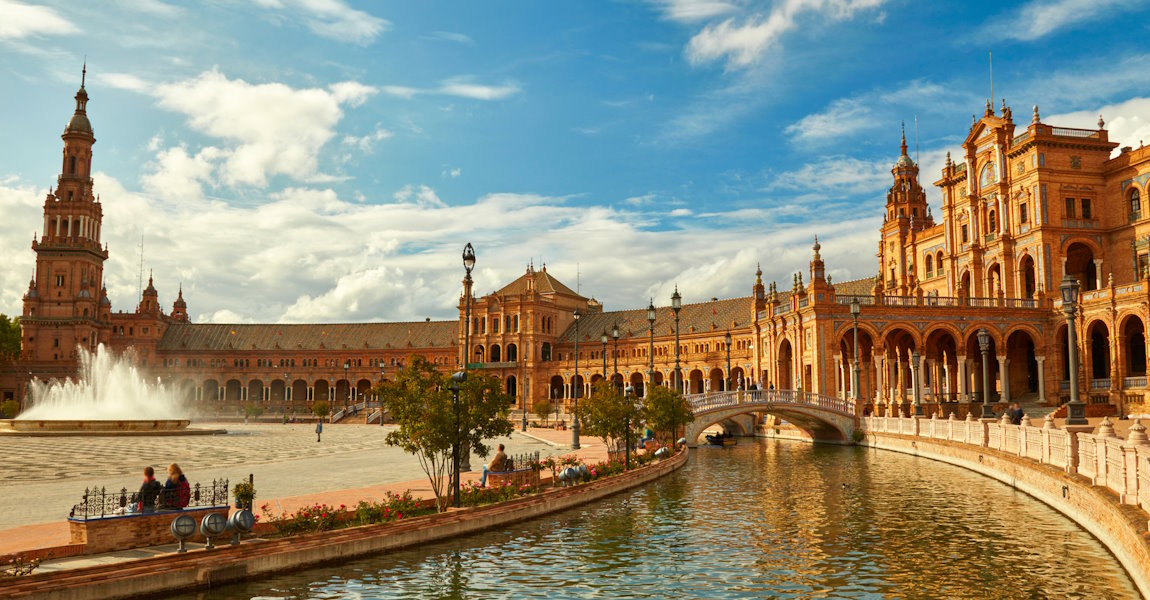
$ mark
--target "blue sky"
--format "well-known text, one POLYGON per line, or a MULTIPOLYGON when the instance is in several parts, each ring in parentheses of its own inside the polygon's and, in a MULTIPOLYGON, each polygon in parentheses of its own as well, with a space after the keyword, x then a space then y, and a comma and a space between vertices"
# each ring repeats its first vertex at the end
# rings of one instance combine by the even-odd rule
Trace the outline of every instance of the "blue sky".
POLYGON ((478 290, 490 292, 520 274, 531 259, 615 309, 665 303, 676 282, 690 301, 749 294, 756 262, 785 289, 794 270, 806 270, 812 239, 818 233, 829 272, 838 280, 872 275, 880 212, 904 119, 913 144, 915 118, 924 183, 929 184, 991 92, 987 53, 993 51, 996 106, 1004 96, 1022 127, 1037 104, 1046 123, 1091 127, 1102 113, 1115 140, 1134 145, 1150 134, 1149 4, 1122 0, 1031 0, 1006 7, 1002 2, 916 2, 892 0, 669 0, 597 2, 354 2, 323 0, 48 2, 0 2, 0 288, 0 312, 17 313, 34 264, 29 242, 40 225, 40 204, 59 167, 60 133, 71 113, 81 62, 88 57, 89 114, 97 137, 94 164, 111 255, 104 273, 116 309, 131 309, 138 298, 139 242, 166 305, 181 283, 195 321, 343 321, 451 318, 459 293, 459 251, 470 240, 479 252, 478 290))

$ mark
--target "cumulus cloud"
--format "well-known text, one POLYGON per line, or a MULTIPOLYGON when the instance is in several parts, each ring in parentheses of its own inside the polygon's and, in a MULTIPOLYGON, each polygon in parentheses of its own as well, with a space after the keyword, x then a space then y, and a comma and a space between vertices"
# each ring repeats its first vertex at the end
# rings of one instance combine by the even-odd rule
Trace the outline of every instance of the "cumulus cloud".
MULTIPOLYGON (((768 278, 788 280, 790 271, 805 267, 810 239, 817 231, 830 267, 853 273, 872 273, 871 260, 848 251, 859 243, 873 244, 875 225, 848 220, 820 226, 783 225, 740 213, 674 221, 674 227, 654 227, 655 219, 642 208, 575 205, 566 197, 502 193, 445 202, 427 185, 405 186, 384 204, 371 204, 341 197, 331 189, 291 188, 270 194, 258 205, 230 205, 192 193, 178 202, 130 190, 110 176, 95 172, 95 187, 104 196, 104 237, 111 249, 105 277, 115 310, 134 308, 138 295, 136 245, 143 239, 145 267, 154 271, 162 302, 169 307, 181 281, 193 320, 204 322, 314 322, 453 318, 459 291, 459 251, 470 240, 478 251, 477 292, 489 293, 520 275, 529 259, 544 260, 555 276, 573 286, 580 262, 583 292, 605 301, 609 309, 645 306, 647 297, 666 298, 677 281, 687 301, 750 294, 755 262, 762 261, 768 278)), ((11 257, 11 268, 0 271, 0 311, 18 313, 34 259, 27 243, 40 224, 43 191, 11 179, 0 183, 0 254, 11 257)), ((673 214, 691 217, 690 209, 678 209, 673 214)))
POLYGON ((62 35, 80 32, 79 28, 70 21, 62 16, 54 9, 49 7, 24 4, 10 0, 0 0, 0 31, 0 41, 7 40, 17 40, 23 38, 50 35, 62 35))
POLYGON ((383 128, 377 124, 375 131, 371 133, 361 136, 346 135, 342 140, 342 145, 354 147, 364 153, 368 153, 372 152, 376 143, 385 139, 393 137, 393 132, 383 128))
POLYGON ((686 23, 702 21, 734 12, 740 9, 736 3, 719 0, 651 0, 661 10, 664 19, 686 23))
POLYGON ((341 0, 256 0, 257 5, 273 10, 279 15, 287 19, 300 21, 317 35, 338 41, 350 42, 361 45, 368 45, 391 26, 389 21, 350 7, 341 0))
MULTIPOLYGON (((1094 109, 1051 115, 1042 117, 1043 122, 1052 125, 1088 129, 1096 129, 1099 116, 1104 118, 1110 141, 1119 143, 1123 146, 1141 147, 1144 141, 1150 138, 1150 97, 1137 97, 1118 103, 1105 105, 1094 109)), ((1120 152, 1120 147, 1114 153, 1120 152)))
POLYGON ((322 179, 317 172, 319 150, 335 135, 335 127, 342 117, 344 105, 357 106, 375 93, 376 89, 353 81, 338 83, 326 88, 296 89, 281 83, 252 84, 240 79, 231 79, 214 69, 189 80, 159 85, 152 90, 161 107, 187 115, 189 127, 225 142, 224 147, 215 148, 215 156, 222 159, 219 169, 223 181, 229 185, 242 184, 264 186, 270 176, 284 175, 303 180, 322 179))

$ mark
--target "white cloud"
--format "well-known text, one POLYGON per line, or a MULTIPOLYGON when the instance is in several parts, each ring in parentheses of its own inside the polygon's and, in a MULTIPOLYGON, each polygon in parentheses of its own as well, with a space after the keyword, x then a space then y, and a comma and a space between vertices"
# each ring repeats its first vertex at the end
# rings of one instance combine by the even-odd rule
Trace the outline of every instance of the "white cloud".
POLYGON ((376 143, 385 139, 393 137, 393 132, 383 128, 377 124, 375 131, 363 136, 357 136, 347 135, 341 140, 344 145, 358 148, 361 152, 366 153, 372 152, 376 143))
POLYGON ((426 39, 451 42, 466 45, 473 45, 474 41, 471 37, 465 34, 457 32, 441 31, 435 31, 423 37, 426 39))
POLYGON ((1124 11, 1146 6, 1143 0, 1030 0, 1011 13, 1004 15, 996 15, 981 29, 979 37, 983 39, 1012 39, 1022 41, 1034 41, 1061 30, 1112 17, 1124 11))
POLYGON ((818 113, 813 113, 786 127, 784 131, 793 141, 804 142, 819 142, 832 140, 857 133, 861 131, 878 127, 883 125, 875 119, 871 110, 862 100, 855 98, 841 98, 834 101, 825 109, 818 113))
POLYGON ((673 209, 669 214, 673 217, 687 217, 692 215, 693 213, 690 209, 682 208, 677 209, 673 209))
POLYGON ((323 180, 317 172, 318 152, 335 134, 335 127, 343 115, 341 105, 359 105, 376 90, 355 82, 338 83, 325 90, 320 88, 296 89, 280 83, 251 84, 241 79, 229 79, 216 69, 189 80, 156 86, 154 93, 161 107, 188 115, 192 129, 229 143, 219 154, 224 159, 220 168, 222 179, 227 184, 266 185, 269 176, 284 175, 302 180, 323 180))
POLYGON ((391 26, 389 21, 350 7, 341 0, 256 0, 256 3, 268 9, 276 10, 282 15, 300 20, 317 35, 338 41, 352 42, 361 45, 368 45, 391 26))
POLYGON ((442 95, 489 101, 503 99, 515 95, 521 91, 520 87, 513 83, 505 83, 501 85, 491 85, 474 83, 469 77, 459 77, 442 81, 438 86, 431 88, 420 88, 393 85, 383 86, 379 89, 390 95, 406 99, 410 99, 418 95, 442 95))
POLYGON ((687 23, 703 21, 737 11, 739 7, 735 3, 718 0, 652 0, 662 11, 664 19, 687 23))
POLYGON ((189 155, 185 147, 173 147, 159 151, 150 172, 141 177, 141 182, 145 190, 160 198, 175 200, 183 200, 199 198, 203 192, 203 185, 212 181, 212 174, 226 153, 215 147, 204 148, 194 155, 189 155))
POLYGON ((642 206, 651 203, 656 198, 656 194, 652 193, 649 193, 638 196, 630 197, 625 199, 624 203, 631 206, 642 206))
POLYGON ((455 179, 461 176, 461 168, 456 167, 451 169, 446 168, 441 171, 441 178, 448 179, 455 179))
MULTIPOLYGON (((115 311, 134 307, 138 291, 136 245, 143 238, 145 268, 153 270, 163 304, 169 308, 181 281, 193 320, 223 322, 314 322, 453 318, 459 291, 459 250, 470 240, 478 251, 477 292, 490 292, 519 276, 530 257, 547 261, 549 273, 574 286, 576 263, 581 263, 583 292, 605 301, 609 310, 645 305, 652 294, 663 307, 675 281, 688 301, 750 294, 755 262, 762 261, 768 278, 789 279, 789 272, 806 266, 811 236, 818 232, 830 268, 865 274, 873 273, 873 259, 850 250, 862 244, 872 245, 877 231, 873 222, 845 220, 814 226, 775 222, 769 217, 733 212, 703 220, 679 219, 658 227, 646 210, 577 205, 565 198, 523 194, 492 194, 448 205, 429 186, 413 185, 400 190, 393 202, 373 205, 339 197, 333 190, 292 188, 267 195, 262 204, 239 206, 192 194, 179 200, 139 194, 99 171, 94 176, 96 190, 105 198, 103 236, 112 251, 104 272, 115 311)), ((0 182, 0 255, 11 257, 10 268, 0 270, 0 312, 17 313, 34 260, 28 243, 41 222, 43 191, 12 180, 0 182)), ((682 207, 671 214, 690 218, 691 211, 682 207)))
POLYGON ((778 174, 766 189, 830 191, 851 195, 872 193, 890 186, 893 180, 890 171, 894 160, 867 161, 840 155, 823 157, 798 169, 778 174))
POLYGON ((93 79, 105 86, 113 88, 126 90, 138 93, 145 93, 152 87, 142 79, 135 75, 124 73, 116 73, 93 73, 93 79))
POLYGON ((403 204, 412 204, 424 208, 442 208, 446 206, 440 199, 433 189, 425 185, 414 186, 409 184, 397 191, 393 196, 396 201, 403 204))
POLYGON ((29 5, 9 0, 0 0, 0 40, 15 40, 29 37, 49 35, 61 35, 79 32, 79 28, 70 21, 62 16, 54 9, 49 7, 29 5))
POLYGON ((745 68, 759 61, 767 51, 778 44, 783 35, 796 28, 799 17, 808 13, 827 20, 840 21, 853 18, 858 12, 879 7, 887 0, 782 0, 766 14, 756 14, 739 21, 733 18, 708 25, 691 39, 686 49, 686 56, 692 64, 697 65, 725 59, 728 69, 745 68))

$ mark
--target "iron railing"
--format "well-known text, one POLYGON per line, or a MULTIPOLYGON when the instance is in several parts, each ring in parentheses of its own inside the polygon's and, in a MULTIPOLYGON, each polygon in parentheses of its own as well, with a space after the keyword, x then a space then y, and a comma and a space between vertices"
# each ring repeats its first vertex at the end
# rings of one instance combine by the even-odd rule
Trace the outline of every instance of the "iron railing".
POLYGON ((855 412, 855 400, 846 399, 798 390, 753 390, 745 391, 712 392, 684 396, 695 414, 702 412, 742 404, 765 404, 772 405, 805 406, 853 416, 855 412))
MULTIPOLYGON (((134 508, 139 501, 138 492, 129 492, 125 487, 118 491, 96 486, 85 489, 81 502, 73 506, 69 514, 69 520, 90 520, 126 514, 134 514, 134 508)), ((202 508, 228 506, 229 484, 227 479, 213 479, 210 485, 197 483, 191 486, 189 503, 185 508, 202 508)), ((158 494, 154 502, 153 511, 170 510, 179 510, 166 508, 179 505, 178 499, 174 497, 178 490, 166 490, 158 494)))

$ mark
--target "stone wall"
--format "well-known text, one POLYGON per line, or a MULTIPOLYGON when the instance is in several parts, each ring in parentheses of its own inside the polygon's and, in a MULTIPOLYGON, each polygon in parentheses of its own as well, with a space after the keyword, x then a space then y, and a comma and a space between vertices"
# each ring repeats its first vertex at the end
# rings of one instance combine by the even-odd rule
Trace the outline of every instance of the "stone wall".
POLYGON ((111 516, 89 520, 68 519, 72 545, 82 545, 83 549, 81 553, 86 555, 172 543, 174 539, 170 530, 171 523, 177 516, 186 515, 193 517, 197 523, 197 534, 189 541, 196 542, 205 542, 204 537, 198 533, 198 525, 207 514, 219 513, 226 519, 229 514, 229 506, 176 511, 165 511, 152 514, 138 514, 111 516))

